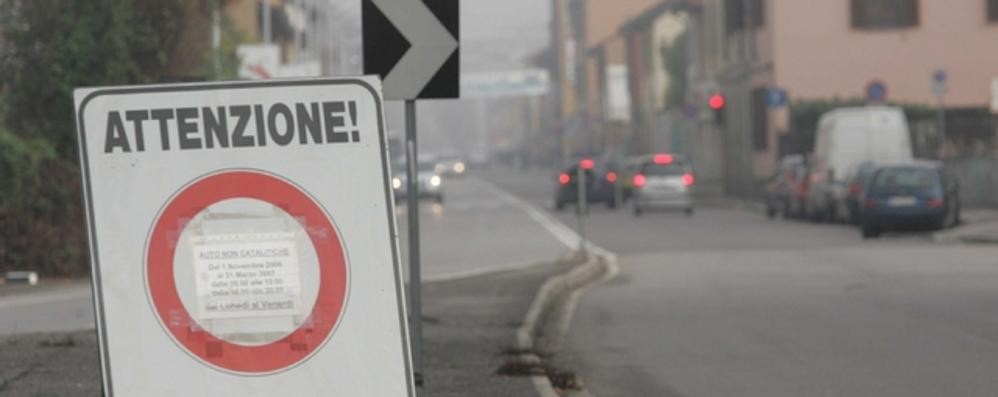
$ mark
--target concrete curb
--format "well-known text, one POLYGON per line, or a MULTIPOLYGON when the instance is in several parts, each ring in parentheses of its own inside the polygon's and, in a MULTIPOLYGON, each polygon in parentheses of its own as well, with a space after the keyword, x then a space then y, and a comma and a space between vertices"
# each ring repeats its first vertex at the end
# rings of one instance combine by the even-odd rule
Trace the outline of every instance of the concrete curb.
MULTIPOLYGON (((516 349, 522 352, 519 357, 522 362, 537 364, 542 361, 534 350, 536 337, 543 329, 543 319, 552 312, 559 297, 569 294, 566 305, 570 306, 567 317, 561 319, 559 333, 563 335, 566 331, 577 300, 585 288, 600 280, 604 280, 616 274, 615 258, 609 258, 589 250, 589 252, 576 251, 572 257, 561 259, 571 261, 583 261, 567 272, 550 277, 539 289, 525 315, 523 323, 516 331, 516 349)), ((532 375, 532 380, 541 397, 559 397, 558 393, 551 383, 547 375, 532 375)), ((576 395, 589 396, 585 390, 576 393, 576 395)))

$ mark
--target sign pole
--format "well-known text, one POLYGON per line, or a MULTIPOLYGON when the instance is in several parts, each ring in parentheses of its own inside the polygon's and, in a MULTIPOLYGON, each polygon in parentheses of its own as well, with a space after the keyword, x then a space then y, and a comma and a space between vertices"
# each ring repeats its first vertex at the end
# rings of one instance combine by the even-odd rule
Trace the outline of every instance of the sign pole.
POLYGON ((422 385, 422 346, 421 281, 419 223, 418 169, 416 111, 416 100, 405 100, 405 107, 407 172, 407 210, 408 222, 410 279, 410 309, 409 313, 414 379, 417 385, 422 385))
POLYGON ((577 216, 580 239, 580 250, 585 252, 587 243, 584 220, 589 210, 586 192, 586 173, 583 167, 580 165, 577 169, 577 216))

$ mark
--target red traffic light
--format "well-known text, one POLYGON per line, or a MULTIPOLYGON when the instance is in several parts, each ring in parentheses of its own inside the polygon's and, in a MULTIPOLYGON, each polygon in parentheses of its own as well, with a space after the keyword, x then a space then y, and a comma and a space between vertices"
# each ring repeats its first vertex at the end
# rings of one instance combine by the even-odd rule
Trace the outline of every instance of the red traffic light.
POLYGON ((724 108, 726 104, 726 99, 723 95, 718 93, 719 94, 713 94, 709 99, 708 105, 711 109, 716 110, 720 110, 724 108))

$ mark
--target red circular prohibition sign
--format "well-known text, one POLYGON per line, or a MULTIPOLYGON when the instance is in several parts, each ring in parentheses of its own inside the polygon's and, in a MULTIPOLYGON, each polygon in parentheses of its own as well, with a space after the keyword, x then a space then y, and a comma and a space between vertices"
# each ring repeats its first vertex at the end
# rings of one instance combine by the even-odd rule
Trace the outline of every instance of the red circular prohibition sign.
POLYGON ((147 254, 146 284, 155 310, 163 326, 181 346, 201 360, 221 369, 253 375, 271 373, 296 365, 311 356, 331 334, 340 318, 346 297, 347 279, 347 266, 339 235, 326 213, 304 192, 287 182, 270 175, 251 171, 229 171, 204 177, 182 189, 161 212, 150 235, 147 254), (235 344, 219 338, 203 330, 190 315, 179 297, 174 274, 174 256, 178 240, 187 223, 205 208, 220 201, 234 198, 250 198, 267 202, 280 208, 298 220, 307 232, 315 249, 319 264, 319 288, 313 309, 307 318, 294 332, 275 342, 256 346, 235 344))

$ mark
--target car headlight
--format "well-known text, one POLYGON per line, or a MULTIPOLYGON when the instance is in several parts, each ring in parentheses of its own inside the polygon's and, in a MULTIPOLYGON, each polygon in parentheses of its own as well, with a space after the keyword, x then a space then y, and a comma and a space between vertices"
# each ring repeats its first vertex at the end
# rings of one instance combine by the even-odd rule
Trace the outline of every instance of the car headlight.
POLYGON ((429 182, 431 186, 436 187, 440 185, 442 181, 440 177, 436 175, 434 175, 430 178, 429 182))
POLYGON ((401 178, 395 177, 392 181, 392 185, 394 189, 399 189, 402 187, 402 183, 400 179, 401 178))
POLYGON ((459 173, 463 173, 465 170, 465 164, 462 162, 458 162, 454 164, 453 168, 454 172, 459 173))

